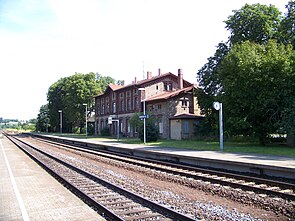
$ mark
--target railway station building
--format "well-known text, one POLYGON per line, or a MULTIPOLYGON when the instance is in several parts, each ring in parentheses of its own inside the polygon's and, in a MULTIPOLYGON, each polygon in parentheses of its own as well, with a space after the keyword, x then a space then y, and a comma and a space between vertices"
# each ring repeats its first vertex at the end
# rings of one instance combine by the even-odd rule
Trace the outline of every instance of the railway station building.
POLYGON ((95 133, 100 135, 103 130, 109 130, 110 134, 115 136, 119 130, 120 136, 131 137, 137 137, 138 133, 136 128, 132 128, 129 122, 130 118, 136 113, 142 113, 144 107, 143 103, 145 103, 146 112, 152 117, 156 118, 161 138, 182 140, 191 138, 194 134, 195 129, 203 118, 200 114, 200 110, 198 106, 197 99, 194 95, 195 85, 183 79, 183 74, 182 69, 178 69, 178 74, 168 73, 162 74, 160 68, 156 76, 152 76, 152 72, 147 72, 147 78, 138 82, 136 78, 130 85, 123 85, 109 84, 106 90, 101 94, 95 97, 95 133), (118 123, 108 124, 109 117, 110 117, 118 123))

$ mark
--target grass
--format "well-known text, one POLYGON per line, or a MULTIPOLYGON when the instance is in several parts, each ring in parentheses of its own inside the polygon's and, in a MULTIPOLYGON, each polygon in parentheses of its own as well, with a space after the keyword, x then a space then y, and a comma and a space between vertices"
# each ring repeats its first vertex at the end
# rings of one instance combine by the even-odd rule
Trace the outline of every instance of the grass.
MULTIPOLYGON (((288 147, 284 145, 275 144, 271 144, 264 146, 261 145, 257 142, 251 140, 249 141, 230 141, 224 142, 224 152, 235 153, 248 153, 270 155, 295 157, 295 147, 288 147)), ((147 143, 148 146, 172 147, 176 148, 185 149, 191 149, 199 151, 220 151, 219 142, 214 141, 210 141, 184 140, 180 141, 174 140, 169 140, 161 139, 156 142, 147 143)), ((117 139, 108 137, 94 136, 88 136, 87 139, 91 139, 99 141, 108 141, 117 142, 117 139)), ((131 138, 121 138, 119 142, 129 144, 143 144, 139 139, 131 138)), ((84 139, 86 138, 85 134, 62 134, 56 133, 58 134, 50 134, 54 135, 66 137, 70 137, 80 139, 84 139)))
MULTIPOLYGON (((252 142, 224 142, 224 152, 237 153, 244 153, 263 154, 281 156, 286 156, 295 157, 295 148, 284 146, 286 145, 274 145, 274 144, 263 146, 258 143, 252 142)), ((161 140, 151 143, 147 143, 147 145, 155 146, 168 147, 172 147, 186 149, 191 149, 201 151, 220 151, 219 142, 212 142, 214 141, 208 142, 204 141, 186 140, 179 141, 173 140, 161 140)), ((139 144, 143 143, 137 139, 124 139, 120 142, 127 143, 139 144)))

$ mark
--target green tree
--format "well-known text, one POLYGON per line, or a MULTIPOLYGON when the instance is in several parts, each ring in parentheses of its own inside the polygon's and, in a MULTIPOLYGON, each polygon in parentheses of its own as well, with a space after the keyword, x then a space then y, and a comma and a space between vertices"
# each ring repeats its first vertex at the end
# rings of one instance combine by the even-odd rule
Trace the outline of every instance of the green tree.
POLYGON ((20 126, 20 129, 27 131, 36 131, 36 127, 37 119, 29 119, 31 120, 24 122, 26 123, 22 123, 20 126))
POLYGON ((252 42, 259 43, 266 43, 269 39, 278 38, 278 31, 281 19, 281 13, 275 6, 271 5, 251 4, 253 5, 247 4, 239 10, 235 10, 233 15, 229 16, 228 20, 225 21, 227 30, 229 30, 231 34, 229 38, 231 44, 239 43, 244 42, 248 40, 252 42))
MULTIPOLYGON (((159 129, 157 125, 156 124, 156 119, 153 118, 153 117, 149 117, 151 118, 146 119, 146 142, 154 142, 158 140, 159 138, 159 129)), ((144 127, 143 120, 139 127, 139 137, 143 142, 144 140, 144 127)))
POLYGON ((219 68, 221 62, 227 54, 229 50, 228 44, 223 43, 219 43, 219 44, 215 53, 212 57, 208 58, 208 62, 199 70, 197 74, 197 78, 199 85, 198 89, 195 92, 198 99, 198 103, 201 108, 201 114, 205 115, 206 117, 202 123, 202 129, 204 133, 211 134, 216 134, 218 129, 217 121, 218 123, 218 114, 216 111, 212 111, 212 103, 218 100, 220 93, 222 89, 221 80, 219 77, 217 72, 219 68))
POLYGON ((48 132, 50 127, 49 120, 49 113, 48 104, 44 105, 43 104, 40 108, 37 118, 36 123, 36 130, 42 132, 46 132, 48 129, 48 132))
POLYGON ((85 122, 85 106, 82 104, 87 104, 88 112, 87 114, 90 115, 94 110, 94 96, 99 94, 103 92, 109 83, 114 83, 114 79, 110 77, 106 77, 92 73, 86 74, 76 73, 70 77, 62 78, 50 86, 47 96, 49 113, 50 117, 50 122, 54 131, 59 131, 59 120, 60 118, 58 110, 62 110, 63 124, 63 132, 73 132, 75 128, 79 128, 80 132, 84 126, 85 122))
POLYGON ((214 56, 209 58, 207 63, 198 71, 198 76, 199 88, 197 91, 198 100, 202 113, 207 116, 204 124, 210 133, 217 129, 217 113, 212 111, 212 104, 215 100, 226 102, 225 109, 225 118, 229 117, 225 124, 228 134, 232 135, 237 134, 246 134, 259 136, 263 143, 269 131, 284 131, 293 135, 294 125, 294 91, 294 59, 292 49, 288 43, 294 44, 294 0, 291 0, 287 6, 288 11, 283 18, 276 7, 257 4, 251 5, 246 4, 239 10, 235 10, 233 15, 229 16, 225 22, 227 28, 231 33, 228 44, 219 44, 214 56), (278 44, 270 39, 275 39, 280 43, 286 45, 278 44), (258 112, 249 112, 254 109, 258 112), (266 121, 273 126, 267 125, 266 121), (244 113, 249 113, 246 117, 244 113), (251 103, 247 103, 250 99, 251 103))
POLYGON ((224 109, 227 129, 230 134, 236 134, 253 135, 259 137, 263 144, 268 134, 276 132, 280 129, 288 130, 295 125, 289 125, 282 117, 284 112, 288 118, 295 114, 295 110, 291 111, 291 107, 289 106, 290 98, 295 96, 294 52, 291 45, 278 44, 274 40, 262 45, 247 41, 244 43, 234 45, 223 60, 217 74, 221 80, 222 88, 220 99, 224 104, 224 109))
POLYGON ((129 123, 133 129, 137 129, 136 128, 138 129, 139 127, 142 123, 142 122, 139 118, 140 115, 142 115, 142 113, 135 113, 135 115, 134 113, 130 119, 129 118, 129 123))
MULTIPOLYGON (((146 141, 149 142, 157 141, 159 137, 159 129, 157 125, 156 120, 154 117, 150 117, 146 119, 146 141)), ((138 128, 139 133, 139 137, 143 142, 144 140, 144 125, 143 120, 141 120, 140 121, 139 116, 143 115, 143 113, 135 113, 130 119, 129 121, 130 125, 134 128, 138 128)))
POLYGON ((285 15, 285 16, 281 22, 280 27, 280 31, 281 39, 280 39, 284 44, 290 43, 293 45, 293 49, 295 49, 295 1, 293 0, 291 2, 290 0, 287 6, 286 5, 287 11, 287 12, 285 15))

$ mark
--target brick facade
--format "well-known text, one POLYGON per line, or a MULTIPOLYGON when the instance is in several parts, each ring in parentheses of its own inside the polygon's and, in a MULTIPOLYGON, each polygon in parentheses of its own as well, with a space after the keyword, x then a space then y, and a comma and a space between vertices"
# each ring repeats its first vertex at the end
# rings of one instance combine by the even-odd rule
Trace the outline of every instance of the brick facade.
POLYGON ((170 118, 180 114, 191 114, 200 115, 196 99, 193 95, 195 89, 194 85, 184 80, 182 76, 182 71, 180 68, 177 76, 171 73, 162 74, 152 77, 151 71, 147 73, 147 79, 137 82, 136 80, 131 84, 126 86, 110 84, 107 88, 104 93, 95 97, 95 130, 96 134, 100 134, 104 128, 109 128, 109 130, 112 135, 116 135, 118 131, 118 126, 115 122, 111 125, 108 125, 108 117, 119 120, 119 131, 121 135, 131 137, 137 136, 137 131, 129 125, 129 119, 136 113, 143 112, 143 107, 142 102, 145 98, 146 104, 146 111, 158 119, 160 133, 163 138, 170 138, 170 118), (144 90, 139 90, 139 88, 144 88, 144 90))

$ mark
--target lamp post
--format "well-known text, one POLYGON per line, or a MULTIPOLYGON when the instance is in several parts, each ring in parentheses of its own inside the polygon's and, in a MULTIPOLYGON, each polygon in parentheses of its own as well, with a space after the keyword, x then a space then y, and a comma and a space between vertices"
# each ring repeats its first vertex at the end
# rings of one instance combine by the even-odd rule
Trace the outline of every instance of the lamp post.
POLYGON ((223 112, 222 107, 222 103, 218 102, 214 102, 213 105, 214 109, 219 111, 219 123, 220 139, 220 150, 223 151, 223 146, 224 148, 223 141, 223 121, 222 110, 223 112))
POLYGON ((46 119, 46 133, 48 133, 48 113, 46 112, 44 112, 46 119))
POLYGON ((57 111, 60 113, 60 133, 62 133, 62 110, 57 111))
POLYGON ((85 107, 85 117, 86 127, 85 125, 86 129, 85 127, 86 131, 86 138, 87 136, 87 103, 83 103, 83 104, 85 107))
MULTIPOLYGON (((144 135, 143 133, 144 137, 144 144, 146 144, 146 117, 143 118, 144 124, 144 135)), ((146 102, 145 98, 141 101, 143 101, 143 115, 146 116, 146 102)), ((141 91, 145 91, 145 88, 140 88, 137 90, 141 91)))
POLYGON ((48 118, 46 116, 46 133, 48 133, 48 118))

